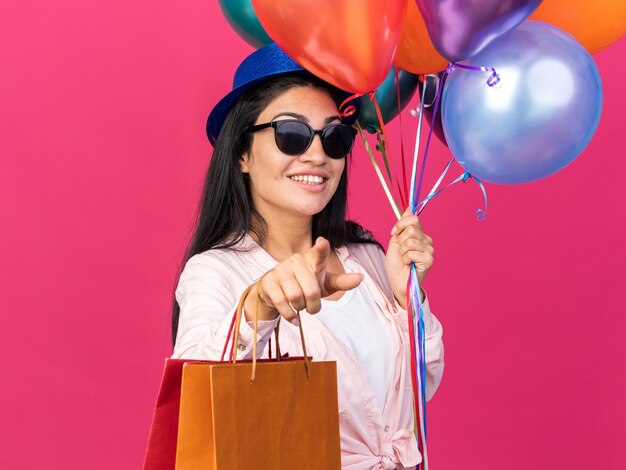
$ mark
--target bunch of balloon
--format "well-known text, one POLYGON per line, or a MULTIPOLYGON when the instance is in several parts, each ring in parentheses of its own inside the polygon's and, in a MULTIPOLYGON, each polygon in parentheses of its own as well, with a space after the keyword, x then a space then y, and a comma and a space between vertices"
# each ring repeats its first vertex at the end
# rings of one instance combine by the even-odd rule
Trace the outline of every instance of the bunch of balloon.
MULTIPOLYGON (((375 148, 379 151, 387 173, 389 185, 394 186, 388 148, 383 126, 398 116, 407 105, 415 94, 419 81, 419 76, 401 69, 394 65, 390 70, 382 84, 378 86, 375 94, 365 95, 360 98, 361 103, 358 121, 358 126, 370 133, 375 134, 378 142, 375 148)), ((407 205, 407 183, 406 167, 404 157, 404 151, 402 147, 401 164, 402 171, 400 181, 396 179, 395 186, 398 190, 399 201, 395 203, 397 211, 402 212, 407 205)), ((381 177, 381 173, 374 160, 372 162, 382 184, 387 185, 381 177)), ((403 147, 402 126, 400 129, 401 143, 403 147)), ((364 142, 366 142, 365 137, 361 131, 364 142)))

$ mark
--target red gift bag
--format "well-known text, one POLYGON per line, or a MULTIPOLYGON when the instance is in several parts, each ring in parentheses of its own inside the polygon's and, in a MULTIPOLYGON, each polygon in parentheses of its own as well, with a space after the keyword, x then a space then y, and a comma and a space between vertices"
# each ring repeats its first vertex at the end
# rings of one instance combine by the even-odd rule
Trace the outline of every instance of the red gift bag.
POLYGON ((165 362, 164 370, 153 417, 144 464, 144 470, 173 470, 175 466, 177 440, 183 365, 187 363, 199 363, 200 361, 167 358, 165 362))

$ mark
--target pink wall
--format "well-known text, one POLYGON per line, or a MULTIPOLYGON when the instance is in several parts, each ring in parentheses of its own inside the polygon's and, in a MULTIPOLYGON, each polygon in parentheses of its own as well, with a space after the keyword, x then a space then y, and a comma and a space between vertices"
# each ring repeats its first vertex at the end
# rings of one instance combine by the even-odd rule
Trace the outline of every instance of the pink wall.
MULTIPOLYGON (((208 110, 228 88, 236 63, 251 50, 226 24, 215 1, 3 2, 0 11, 0 284, 2 288, 2 387, 0 393, 0 469, 136 469, 141 465, 163 358, 169 354, 169 307, 174 275, 183 252, 210 152, 203 128, 208 110)), ((624 151, 626 40, 595 56, 604 81, 605 105, 600 127, 587 150, 573 165, 548 180, 520 187, 488 186, 490 209, 486 222, 476 223, 472 213, 482 202, 473 182, 450 189, 429 206, 421 219, 437 248, 436 263, 426 283, 433 309, 444 324, 447 364, 442 386, 429 408, 430 454, 433 469, 619 469, 626 458, 626 342, 622 339, 626 323, 621 299, 626 283, 624 151)), ((356 153, 352 169, 352 214, 385 241, 393 219, 363 152, 356 153)), ((429 184, 446 160, 446 151, 437 143, 430 158, 429 184)), ((405 135, 409 138, 414 123, 406 116, 405 135)))

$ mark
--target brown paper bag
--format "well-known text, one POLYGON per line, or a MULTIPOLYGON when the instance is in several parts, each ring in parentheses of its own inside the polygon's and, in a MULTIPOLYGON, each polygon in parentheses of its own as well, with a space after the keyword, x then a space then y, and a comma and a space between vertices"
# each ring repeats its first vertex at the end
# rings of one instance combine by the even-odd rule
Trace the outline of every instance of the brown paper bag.
MULTIPOLYGON (((336 362, 310 362, 307 358, 303 334, 301 330, 305 358, 282 361, 277 350, 277 361, 237 363, 233 356, 231 363, 185 364, 183 370, 176 461, 176 470, 273 470, 278 469, 301 470, 341 469, 336 362)), ((244 293, 237 308, 233 350, 237 352, 237 345, 244 293)), ((255 339, 257 326, 255 318, 255 339)))

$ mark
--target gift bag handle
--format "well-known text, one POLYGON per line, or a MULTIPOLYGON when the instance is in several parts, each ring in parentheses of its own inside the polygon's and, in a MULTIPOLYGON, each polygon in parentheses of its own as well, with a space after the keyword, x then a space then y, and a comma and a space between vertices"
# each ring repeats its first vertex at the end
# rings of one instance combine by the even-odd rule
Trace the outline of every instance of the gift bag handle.
MULTIPOLYGON (((234 324, 233 347, 231 353, 231 360, 234 365, 237 361, 236 355, 239 343, 239 335, 241 319, 243 312, 243 304, 249 292, 254 284, 246 289, 241 296, 238 303, 234 318, 234 324)), ((263 278, 263 275, 257 283, 256 305, 253 319, 254 325, 253 346, 252 367, 251 382, 255 380, 257 358, 258 318, 260 291, 260 284, 263 278)), ((299 311, 295 310, 296 316, 298 320, 301 342, 303 349, 305 371, 308 380, 310 381, 310 372, 309 363, 301 320, 299 311)), ((280 361, 279 334, 279 330, 280 320, 275 330, 276 339, 277 361, 280 361)), ((227 337, 226 345, 228 344, 230 337, 227 337)))

